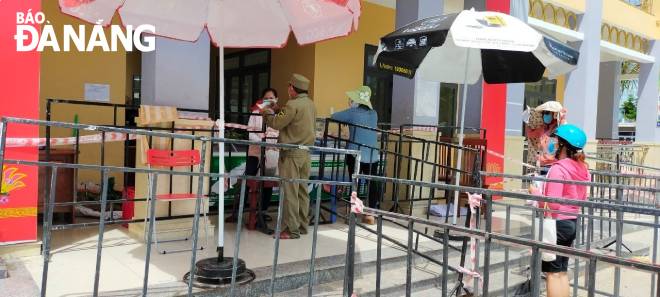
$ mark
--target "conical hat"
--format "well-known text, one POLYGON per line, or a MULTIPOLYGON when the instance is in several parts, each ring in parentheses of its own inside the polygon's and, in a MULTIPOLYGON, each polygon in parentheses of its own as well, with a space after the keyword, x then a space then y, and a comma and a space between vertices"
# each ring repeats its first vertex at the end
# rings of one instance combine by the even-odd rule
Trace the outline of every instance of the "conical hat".
POLYGON ((547 111, 551 112, 558 113, 562 111, 563 107, 560 102, 554 101, 549 101, 535 108, 536 111, 547 111))

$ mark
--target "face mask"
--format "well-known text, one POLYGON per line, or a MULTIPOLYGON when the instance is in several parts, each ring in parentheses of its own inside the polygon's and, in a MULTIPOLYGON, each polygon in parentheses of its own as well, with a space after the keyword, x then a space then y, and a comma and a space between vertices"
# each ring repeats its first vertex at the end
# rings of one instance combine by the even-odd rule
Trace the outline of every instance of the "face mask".
POLYGON ((351 108, 355 108, 359 107, 359 104, 354 102, 351 102, 350 106, 351 108))
POLYGON ((554 155, 556 153, 557 147, 556 140, 552 139, 548 142, 548 153, 552 155, 554 155))
POLYGON ((552 122, 553 118, 552 114, 544 114, 543 116, 543 120, 545 124, 550 124, 552 122))

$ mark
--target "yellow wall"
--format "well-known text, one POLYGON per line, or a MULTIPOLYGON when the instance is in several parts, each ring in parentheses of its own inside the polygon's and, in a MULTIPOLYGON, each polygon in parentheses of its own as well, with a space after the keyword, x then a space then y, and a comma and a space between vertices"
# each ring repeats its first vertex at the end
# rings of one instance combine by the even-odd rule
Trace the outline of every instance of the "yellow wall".
MULTIPOLYGON (((647 13, 620 0, 603 0, 603 23, 607 23, 630 31, 644 36, 651 39, 656 39, 660 38, 660 28, 656 23, 660 14, 660 1, 654 0, 653 11, 653 15, 647 13)), ((544 0, 546 2, 581 13, 585 11, 586 3, 587 0, 544 0)))
MULTIPOLYGON (((80 100, 84 100, 84 83, 110 84, 111 103, 125 103, 125 98, 127 94, 127 54, 123 51, 105 53, 100 51, 82 53, 77 51, 67 52, 54 52, 46 49, 41 55, 40 92, 40 117, 45 120, 45 98, 54 98, 80 100)), ((113 113, 111 109, 101 109, 97 107, 87 107, 55 104, 52 109, 52 120, 72 122, 76 113, 80 123, 101 124, 113 124, 113 113)), ((85 23, 61 13, 57 1, 43 0, 42 5, 43 11, 55 29, 58 40, 62 40, 63 25, 68 24, 76 26, 85 23)), ((122 143, 111 143, 106 146, 106 165, 122 165, 124 158, 122 143)), ((81 145, 80 163, 91 164, 98 164, 100 157, 100 145, 81 145)), ((100 176, 98 172, 81 171, 79 175, 79 182, 90 180, 97 182, 100 176)), ((53 137, 70 137, 73 131, 61 129, 52 129, 53 137)), ((114 174, 116 181, 117 189, 121 188, 124 179, 118 174, 114 174)), ((119 123, 123 123, 124 116, 123 111, 118 111, 119 123)), ((119 19, 115 16, 112 24, 119 24, 119 19)), ((89 34, 91 28, 88 24, 85 32, 89 34)), ((45 136, 45 129, 41 129, 41 135, 45 136)), ((109 29, 105 32, 109 37, 109 29)))
MULTIPOLYGON (((585 11, 586 3, 587 0, 549 0, 551 1, 546 0, 543 2, 549 3, 572 10, 573 11, 579 12, 583 12, 585 11)), ((620 0, 615 0, 618 1, 620 0)))
MULTIPOLYGON (((603 22, 619 27, 652 39, 656 39, 660 38, 660 28, 656 23, 658 20, 657 15, 654 16, 619 0, 604 0, 603 5, 603 22)), ((654 6, 660 6, 660 1, 655 0, 654 6)))
POLYGON ((378 45, 379 38, 394 30, 395 22, 395 10, 380 5, 364 2, 358 30, 347 37, 335 39, 316 44, 316 59, 314 93, 318 117, 329 117, 331 108, 337 111, 349 107, 345 92, 354 89, 363 84, 363 78, 364 50, 365 44, 378 45))
MULTIPOLYGON (((519 175, 523 172, 523 165, 519 163, 523 161, 524 141, 524 137, 520 136, 505 136, 505 149, 504 153, 505 157, 504 164, 504 173, 508 174, 512 174, 519 175)), ((512 180, 505 180, 504 188, 508 190, 520 189, 522 185, 520 181, 512 180)))
POLYGON ((561 103, 563 104, 564 103, 564 99, 566 83, 566 77, 567 76, 563 75, 556 78, 557 82, 556 87, 556 100, 561 103))
MULTIPOLYGON (((649 150, 644 161, 644 165, 647 166, 658 168, 660 168, 660 144, 658 143, 654 143, 638 142, 635 144, 639 144, 649 146, 649 150)), ((657 174, 657 172, 649 171, 648 172, 652 174, 657 174)))
POLYGON ((285 48, 279 49, 273 49, 271 53, 271 86, 275 88, 278 92, 279 98, 284 100, 280 103, 284 103, 288 98, 287 90, 288 88, 288 82, 292 73, 298 73, 303 75, 312 81, 312 86, 309 94, 314 98, 315 91, 313 85, 315 81, 314 69, 315 65, 315 49, 316 45, 299 46, 292 33, 285 48))

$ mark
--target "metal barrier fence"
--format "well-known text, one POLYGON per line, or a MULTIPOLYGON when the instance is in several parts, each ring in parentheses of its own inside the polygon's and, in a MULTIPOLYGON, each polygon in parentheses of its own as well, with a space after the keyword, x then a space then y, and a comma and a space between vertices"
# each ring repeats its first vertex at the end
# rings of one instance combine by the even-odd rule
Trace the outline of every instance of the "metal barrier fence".
MULTIPOLYGON (((432 182, 455 183, 456 179, 460 179, 460 185, 475 186, 479 183, 475 178, 476 172, 485 169, 482 162, 485 151, 481 148, 463 147, 447 142, 443 142, 438 139, 439 135, 437 131, 434 139, 427 139, 406 134, 404 129, 413 125, 407 125, 395 130, 385 130, 347 123, 330 119, 325 119, 322 146, 337 148, 353 146, 359 150, 365 148, 370 151, 371 157, 377 157, 377 170, 370 175, 384 176, 432 182), (349 131, 360 129, 374 132, 378 134, 378 147, 369 146, 350 139, 349 131), (460 150, 463 155, 461 169, 457 169, 457 156, 460 150)), ((432 201, 428 198, 451 200, 456 193, 445 191, 443 196, 439 196, 435 191, 423 191, 415 186, 379 184, 375 187, 371 187, 371 182, 366 182, 365 189, 370 189, 362 196, 369 197, 369 191, 376 189, 382 197, 381 202, 393 202, 390 211, 401 211, 401 203, 408 203, 408 214, 412 215, 414 202, 421 202, 432 201)), ((345 180, 349 178, 344 166, 334 166, 329 175, 323 177, 332 180, 345 180)), ((335 164, 345 162, 336 155, 330 160, 324 160, 325 163, 335 164)))
MULTIPOLYGON (((142 130, 126 129, 121 128, 24 119, 14 118, 3 118, 0 126, 0 168, 5 164, 46 167, 51 168, 50 183, 51 191, 45 205, 43 233, 43 253, 44 263, 41 287, 41 296, 46 296, 48 281, 48 271, 51 253, 52 231, 94 226, 99 228, 94 279, 93 295, 98 297, 104 234, 107 225, 114 224, 141 223, 143 219, 131 220, 117 220, 109 223, 104 217, 107 206, 108 180, 109 173, 116 172, 142 173, 148 175, 149 197, 145 199, 124 199, 120 201, 146 201, 150 209, 148 218, 149 226, 147 233, 144 275, 142 293, 146 297, 149 289, 149 267, 154 230, 155 216, 155 204, 158 175, 169 175, 193 177, 198 179, 193 219, 192 242, 190 265, 190 275, 188 279, 188 296, 192 296, 195 277, 201 202, 203 196, 204 178, 210 177, 223 178, 230 177, 226 174, 206 173, 204 166, 207 147, 217 144, 252 145, 271 148, 304 150, 326 154, 354 155, 357 161, 356 167, 359 171, 360 152, 342 149, 247 141, 142 130), (201 161, 198 171, 186 172, 145 168, 133 168, 99 165, 77 164, 5 159, 5 146, 9 124, 30 125, 65 128, 77 130, 94 131, 104 134, 109 132, 156 137, 201 141, 201 161), (56 203, 55 198, 57 175, 59 168, 65 168, 100 171, 102 175, 102 194, 99 202, 101 215, 98 223, 88 223, 53 225, 53 208, 57 206, 77 204, 90 204, 90 202, 56 203)), ((292 183, 311 183, 317 186, 314 211, 314 237, 311 249, 310 284, 314 278, 314 265, 320 210, 322 185, 355 186, 356 183, 301 179, 290 179, 278 177, 238 176, 242 179, 238 216, 238 221, 242 222, 245 198, 246 180, 292 183)), ((271 296, 275 293, 276 272, 282 220, 283 199, 280 199, 275 233, 273 265, 270 288, 271 296)), ((230 283, 231 287, 230 295, 234 296, 237 282, 238 262, 242 224, 238 224, 237 227, 230 283)))
POLYGON ((629 142, 600 140, 596 147, 596 152, 587 154, 596 161, 596 169, 608 171, 619 171, 623 169, 628 172, 635 171, 635 167, 638 166, 643 165, 649 150, 649 147, 645 145, 636 144, 629 142), (629 164, 621 168, 622 164, 629 164), (609 162, 602 162, 604 161, 611 161, 609 162))
MULTIPOLYGON (((577 182, 547 179, 542 177, 522 176, 495 173, 481 172, 482 176, 491 176, 523 181, 538 181, 565 184, 578 184, 588 187, 588 193, 587 201, 593 201, 598 203, 614 205, 621 207, 630 206, 640 209, 660 210, 660 184, 657 183, 660 177, 628 174, 622 174, 614 172, 592 171, 592 182, 577 182), (628 180, 642 180, 647 182, 641 183, 625 182, 628 180)), ((626 212, 615 209, 583 207, 578 215, 576 245, 589 250, 593 248, 606 249, 615 244, 615 255, 619 257, 624 256, 623 251, 624 247, 630 255, 634 253, 626 244, 622 237, 624 232, 624 226, 635 226, 653 228, 653 241, 651 242, 650 255, 652 263, 657 263, 658 243, 658 215, 647 217, 640 212, 634 211, 629 213, 633 217, 625 217, 626 212)), ((619 267, 615 268, 614 291, 613 296, 619 296, 621 276, 619 267)), ((531 209, 530 207, 494 202, 494 205, 506 206, 508 220, 510 208, 531 209)), ((579 262, 576 258, 575 266, 579 268, 579 262)), ((574 286, 574 294, 577 294, 577 286, 574 286)), ((574 280, 575 285, 578 281, 577 275, 574 280)), ((652 292, 656 284, 652 282, 652 292)))
MULTIPOLYGON (((657 259, 660 209, 613 203, 568 200, 559 198, 537 196, 521 193, 437 184, 390 178, 358 175, 358 179, 377 180, 383 182, 408 184, 431 188, 454 190, 482 194, 484 198, 484 218, 482 222, 483 228, 470 228, 453 225, 434 220, 425 219, 368 208, 364 209, 365 213, 378 216, 377 232, 379 249, 383 239, 393 241, 381 232, 383 221, 396 220, 403 222, 395 225, 408 230, 408 242, 398 242, 397 245, 407 246, 408 255, 406 279, 406 296, 411 296, 412 287, 411 270, 413 254, 441 266, 442 271, 441 275, 446 276, 449 270, 467 272, 463 268, 449 265, 447 252, 451 249, 449 236, 463 235, 483 242, 483 248, 476 250, 476 263, 483 261, 483 269, 479 275, 482 284, 478 285, 475 278, 474 290, 482 289, 483 296, 489 296, 489 279, 491 254, 493 250, 493 243, 497 242, 504 247, 504 296, 510 296, 514 292, 509 291, 508 278, 510 272, 509 248, 531 248, 531 274, 532 296, 539 296, 541 279, 541 252, 545 251, 567 256, 574 259, 573 265, 572 296, 578 296, 578 290, 583 289, 587 291, 588 296, 602 295, 609 296, 620 296, 620 268, 635 269, 651 273, 650 296, 660 296, 660 289, 656 284, 660 269, 657 259), (494 195, 516 200, 530 200, 579 206, 584 210, 578 215, 576 246, 572 248, 548 244, 536 239, 543 237, 543 211, 562 213, 524 205, 491 200, 494 195), (639 227, 644 227, 651 230, 653 239, 650 243, 649 252, 651 259, 649 264, 625 258, 621 252, 624 224, 639 227), (617 239, 616 256, 611 256, 596 252, 591 240, 594 235, 594 221, 599 219, 613 221, 617 224, 617 239), (431 255, 415 250, 413 236, 417 225, 436 229, 437 242, 442 245, 443 257, 442 261, 432 259, 431 255), (535 214, 541 218, 537 224, 532 220, 531 233, 512 234, 511 229, 512 212, 517 208, 528 212, 531 219, 535 214), (615 266, 615 286, 612 294, 606 292, 596 284, 597 263, 609 264, 615 266), (601 210, 617 212, 617 219, 599 218, 596 212, 601 210), (493 219, 493 210, 504 211, 504 224, 493 219), (580 264, 585 264, 587 271, 584 283, 580 284, 580 264), (624 218, 624 214, 644 216, 646 220, 624 218), (483 258, 478 256, 483 251, 483 258), (500 228, 495 231, 494 226, 500 228)), ((354 249, 354 235, 356 226, 368 228, 355 222, 355 214, 351 214, 349 221, 349 241, 347 250, 348 264, 346 268, 347 273, 344 292, 353 292, 353 281, 354 249)), ((459 283, 453 290, 449 291, 447 277, 439 277, 441 282, 442 296, 452 295, 464 284, 459 283)), ((585 182, 558 181, 539 178, 518 176, 535 180, 559 182, 589 186, 605 186, 605 184, 585 182)), ((612 185, 620 194, 629 189, 643 190, 658 193, 660 190, 622 185, 612 185)), ((376 289, 381 285, 378 272, 375 282, 376 289)), ((491 174, 495 176, 507 176, 499 174, 491 174)))
MULTIPOLYGON (((108 115, 112 114, 112 119, 95 119, 85 124, 128 129, 140 129, 149 131, 190 134, 194 136, 202 136, 218 132, 216 127, 204 128, 184 125, 184 127, 179 127, 174 121, 169 125, 154 127, 138 127, 135 122, 129 120, 138 116, 140 105, 120 104, 62 99, 46 99, 46 121, 51 121, 52 118, 63 118, 57 106, 68 106, 66 113, 84 114, 90 108, 104 111, 108 115)), ((108 133, 98 141, 99 148, 86 147, 87 143, 81 141, 81 133, 58 127, 45 126, 44 161, 51 161, 56 148, 52 143, 56 139, 53 135, 74 134, 73 140, 60 145, 71 145, 73 152, 73 163, 78 163, 81 151, 89 155, 98 151, 97 165, 106 165, 107 156, 109 151, 107 138, 111 138, 108 133)), ((114 164, 114 166, 131 167, 136 166, 136 140, 126 135, 121 136, 122 149, 124 156, 121 164, 114 164)), ((262 135, 262 142, 269 138, 265 136, 267 129, 263 122, 259 130, 249 131, 232 126, 226 126, 226 134, 233 136, 227 138, 247 139, 249 134, 262 135)), ((249 117, 254 115, 261 116, 260 114, 256 114, 236 112, 227 112, 227 118, 242 125, 248 122, 249 117)), ((135 180, 134 174, 117 172, 114 176, 122 176, 124 188, 134 186, 135 180)), ((73 168, 73 202, 79 202, 78 196, 79 176, 78 169, 73 168)), ((177 111, 202 116, 211 114, 212 110, 177 108, 177 111)), ((236 148, 232 149, 232 144, 228 144, 227 157, 231 160, 236 154, 236 148)), ((169 202, 167 219, 178 219, 183 217, 173 215, 171 204, 169 202)), ((260 158, 261 163, 259 167, 261 176, 265 174, 265 158, 260 158)), ((186 140, 191 148, 195 149, 195 139, 186 140)), ((114 205, 122 201, 110 200, 109 203, 112 213, 114 205)), ((153 147, 152 137, 148 137, 149 147, 153 147)), ((175 143, 171 140, 169 149, 174 149, 175 143)), ((49 185, 45 185, 46 197, 49 190, 49 185)), ((207 195, 213 196, 210 186, 207 195)), ((238 194, 229 196, 233 199, 237 198, 238 194)), ((192 176, 188 184, 193 185, 192 176)), ((209 213, 216 214, 215 208, 209 213)), ((266 153, 262 149, 261 156, 266 153)), ((75 222, 75 213, 72 221, 75 222)), ((98 180, 102 178, 99 173, 98 180)))
MULTIPOLYGON (((353 187, 357 187, 359 180, 373 181, 442 191, 475 193, 484 195, 484 220, 478 219, 475 228, 465 227, 374 209, 366 208, 365 212, 376 215, 378 219, 376 230, 361 226, 378 235, 378 250, 384 239, 404 247, 407 254, 406 271, 406 296, 411 296, 413 288, 412 279, 413 254, 442 266, 442 294, 447 297, 449 269, 457 273, 460 282, 453 293, 462 288, 462 277, 466 275, 478 275, 461 267, 450 265, 448 259, 452 238, 471 238, 483 243, 483 272, 478 274, 482 280, 480 286, 475 278, 475 289, 482 288, 484 297, 489 295, 490 274, 492 254, 495 242, 509 248, 531 248, 532 286, 533 296, 539 296, 541 279, 540 269, 541 251, 548 251, 580 259, 574 266, 579 267, 581 261, 587 260, 588 274, 584 285, 590 297, 601 293, 596 286, 597 264, 602 263, 618 267, 631 268, 651 273, 654 280, 659 276, 660 267, 657 263, 657 250, 660 209, 624 203, 622 194, 628 190, 658 193, 658 188, 588 182, 551 181, 585 185, 591 187, 610 187, 616 190, 616 200, 608 202, 578 201, 462 186, 356 174, 352 182, 336 181, 287 179, 276 177, 241 177, 243 186, 241 191, 238 216, 241 222, 243 213, 245 197, 245 185, 247 180, 272 181, 353 187), (521 200, 525 199, 579 206, 584 212, 578 215, 581 222, 579 241, 589 245, 595 231, 591 229, 597 219, 612 220, 596 216, 599 210, 616 212, 617 256, 609 256, 593 252, 590 248, 572 248, 543 243, 532 238, 543 238, 532 226, 531 236, 510 235, 509 226, 506 222, 505 233, 494 229, 493 209, 506 207, 505 221, 511 221, 511 209, 518 207, 492 200, 493 195, 521 200), (621 256, 624 223, 653 228, 653 259, 651 263, 634 261, 621 256), (441 262, 415 247, 413 236, 427 233, 414 228, 419 225, 438 230, 441 237, 425 236, 443 247, 443 258, 441 262), (385 220, 406 222, 392 226, 405 226, 408 232, 408 242, 402 243, 383 233, 383 224, 385 220), (645 218, 652 216, 654 223, 625 219, 625 213, 645 218), (583 231, 586 224, 588 231, 583 231)), ((52 167, 50 183, 55 188, 58 168, 75 168, 100 171, 103 177, 102 188, 101 211, 104 212, 107 201, 108 175, 113 171, 140 173, 149 175, 150 198, 146 199, 134 199, 134 201, 151 201, 149 207, 153 208, 158 175, 179 175, 199 178, 193 221, 193 246, 189 270, 195 275, 196 251, 200 214, 201 193, 205 177, 225 178, 227 174, 205 173, 203 166, 196 172, 183 172, 168 170, 145 169, 92 165, 14 160, 5 159, 5 146, 8 124, 22 124, 59 127, 104 133, 113 132, 150 136, 200 140, 203 151, 215 143, 232 143, 238 145, 253 145, 289 149, 306 149, 320 152, 323 156, 334 154, 353 154, 356 159, 356 172, 359 172, 360 152, 341 149, 286 145, 147 131, 10 118, 3 118, 0 133, 0 165, 11 164, 52 167)), ((98 223, 90 223, 56 226, 52 224, 52 209, 58 204, 54 202, 54 191, 51 191, 47 206, 44 230, 44 266, 42 282, 42 296, 46 295, 52 231, 91 226, 99 226, 94 287, 93 295, 97 297, 103 246, 103 234, 108 223, 102 214, 98 223)), ((347 243, 344 288, 344 296, 351 296, 354 291, 355 269, 355 235, 357 224, 354 213, 348 213, 349 229, 347 243)), ((314 287, 316 250, 318 231, 318 220, 321 207, 320 190, 314 202, 314 228, 308 279, 308 296, 312 296, 314 287)), ((229 295, 236 296, 242 224, 237 225, 229 295)), ((149 288, 149 264, 153 229, 148 231, 145 271, 143 285, 143 296, 147 295, 149 288)), ((269 295, 275 295, 276 270, 278 262, 279 236, 276 235, 269 295)), ((280 233, 281 227, 283 199, 279 201, 276 234, 280 233)), ((660 288, 652 281, 651 296, 660 296, 660 288)), ((188 279, 188 296, 192 295, 194 276, 188 279)), ((526 207, 519 208, 541 214, 543 209, 526 207)), ((577 294, 579 277, 574 280, 573 293, 577 294)), ((381 264, 379 251, 377 264, 377 275, 380 275, 381 264)), ((135 223, 143 220, 126 220, 113 223, 135 223)), ((481 262, 480 249, 476 249, 476 262, 481 262)), ((380 287, 380 279, 378 276, 375 284, 377 291, 380 287)), ((148 222, 156 221, 153 210, 148 222)), ((547 181, 547 179, 530 177, 517 177, 547 181)), ((539 230, 543 230, 543 220, 541 215, 539 230)), ((478 212, 473 218, 481 218, 478 212)), ((503 266, 508 267, 508 259, 503 266)), ((616 290, 613 296, 619 296, 616 290)))

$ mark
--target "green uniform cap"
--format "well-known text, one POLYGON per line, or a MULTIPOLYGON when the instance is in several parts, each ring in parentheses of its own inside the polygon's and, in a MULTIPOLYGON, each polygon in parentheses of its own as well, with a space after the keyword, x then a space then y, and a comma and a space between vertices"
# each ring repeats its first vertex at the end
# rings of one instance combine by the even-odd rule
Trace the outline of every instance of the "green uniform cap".
POLYGON ((346 92, 346 94, 353 102, 367 106, 372 109, 373 109, 372 103, 370 101, 371 95, 372 93, 370 87, 366 86, 362 86, 354 90, 346 92))
POLYGON ((299 74, 294 73, 291 78, 289 82, 290 84, 296 88, 302 90, 307 91, 309 90, 310 80, 304 76, 299 74))

